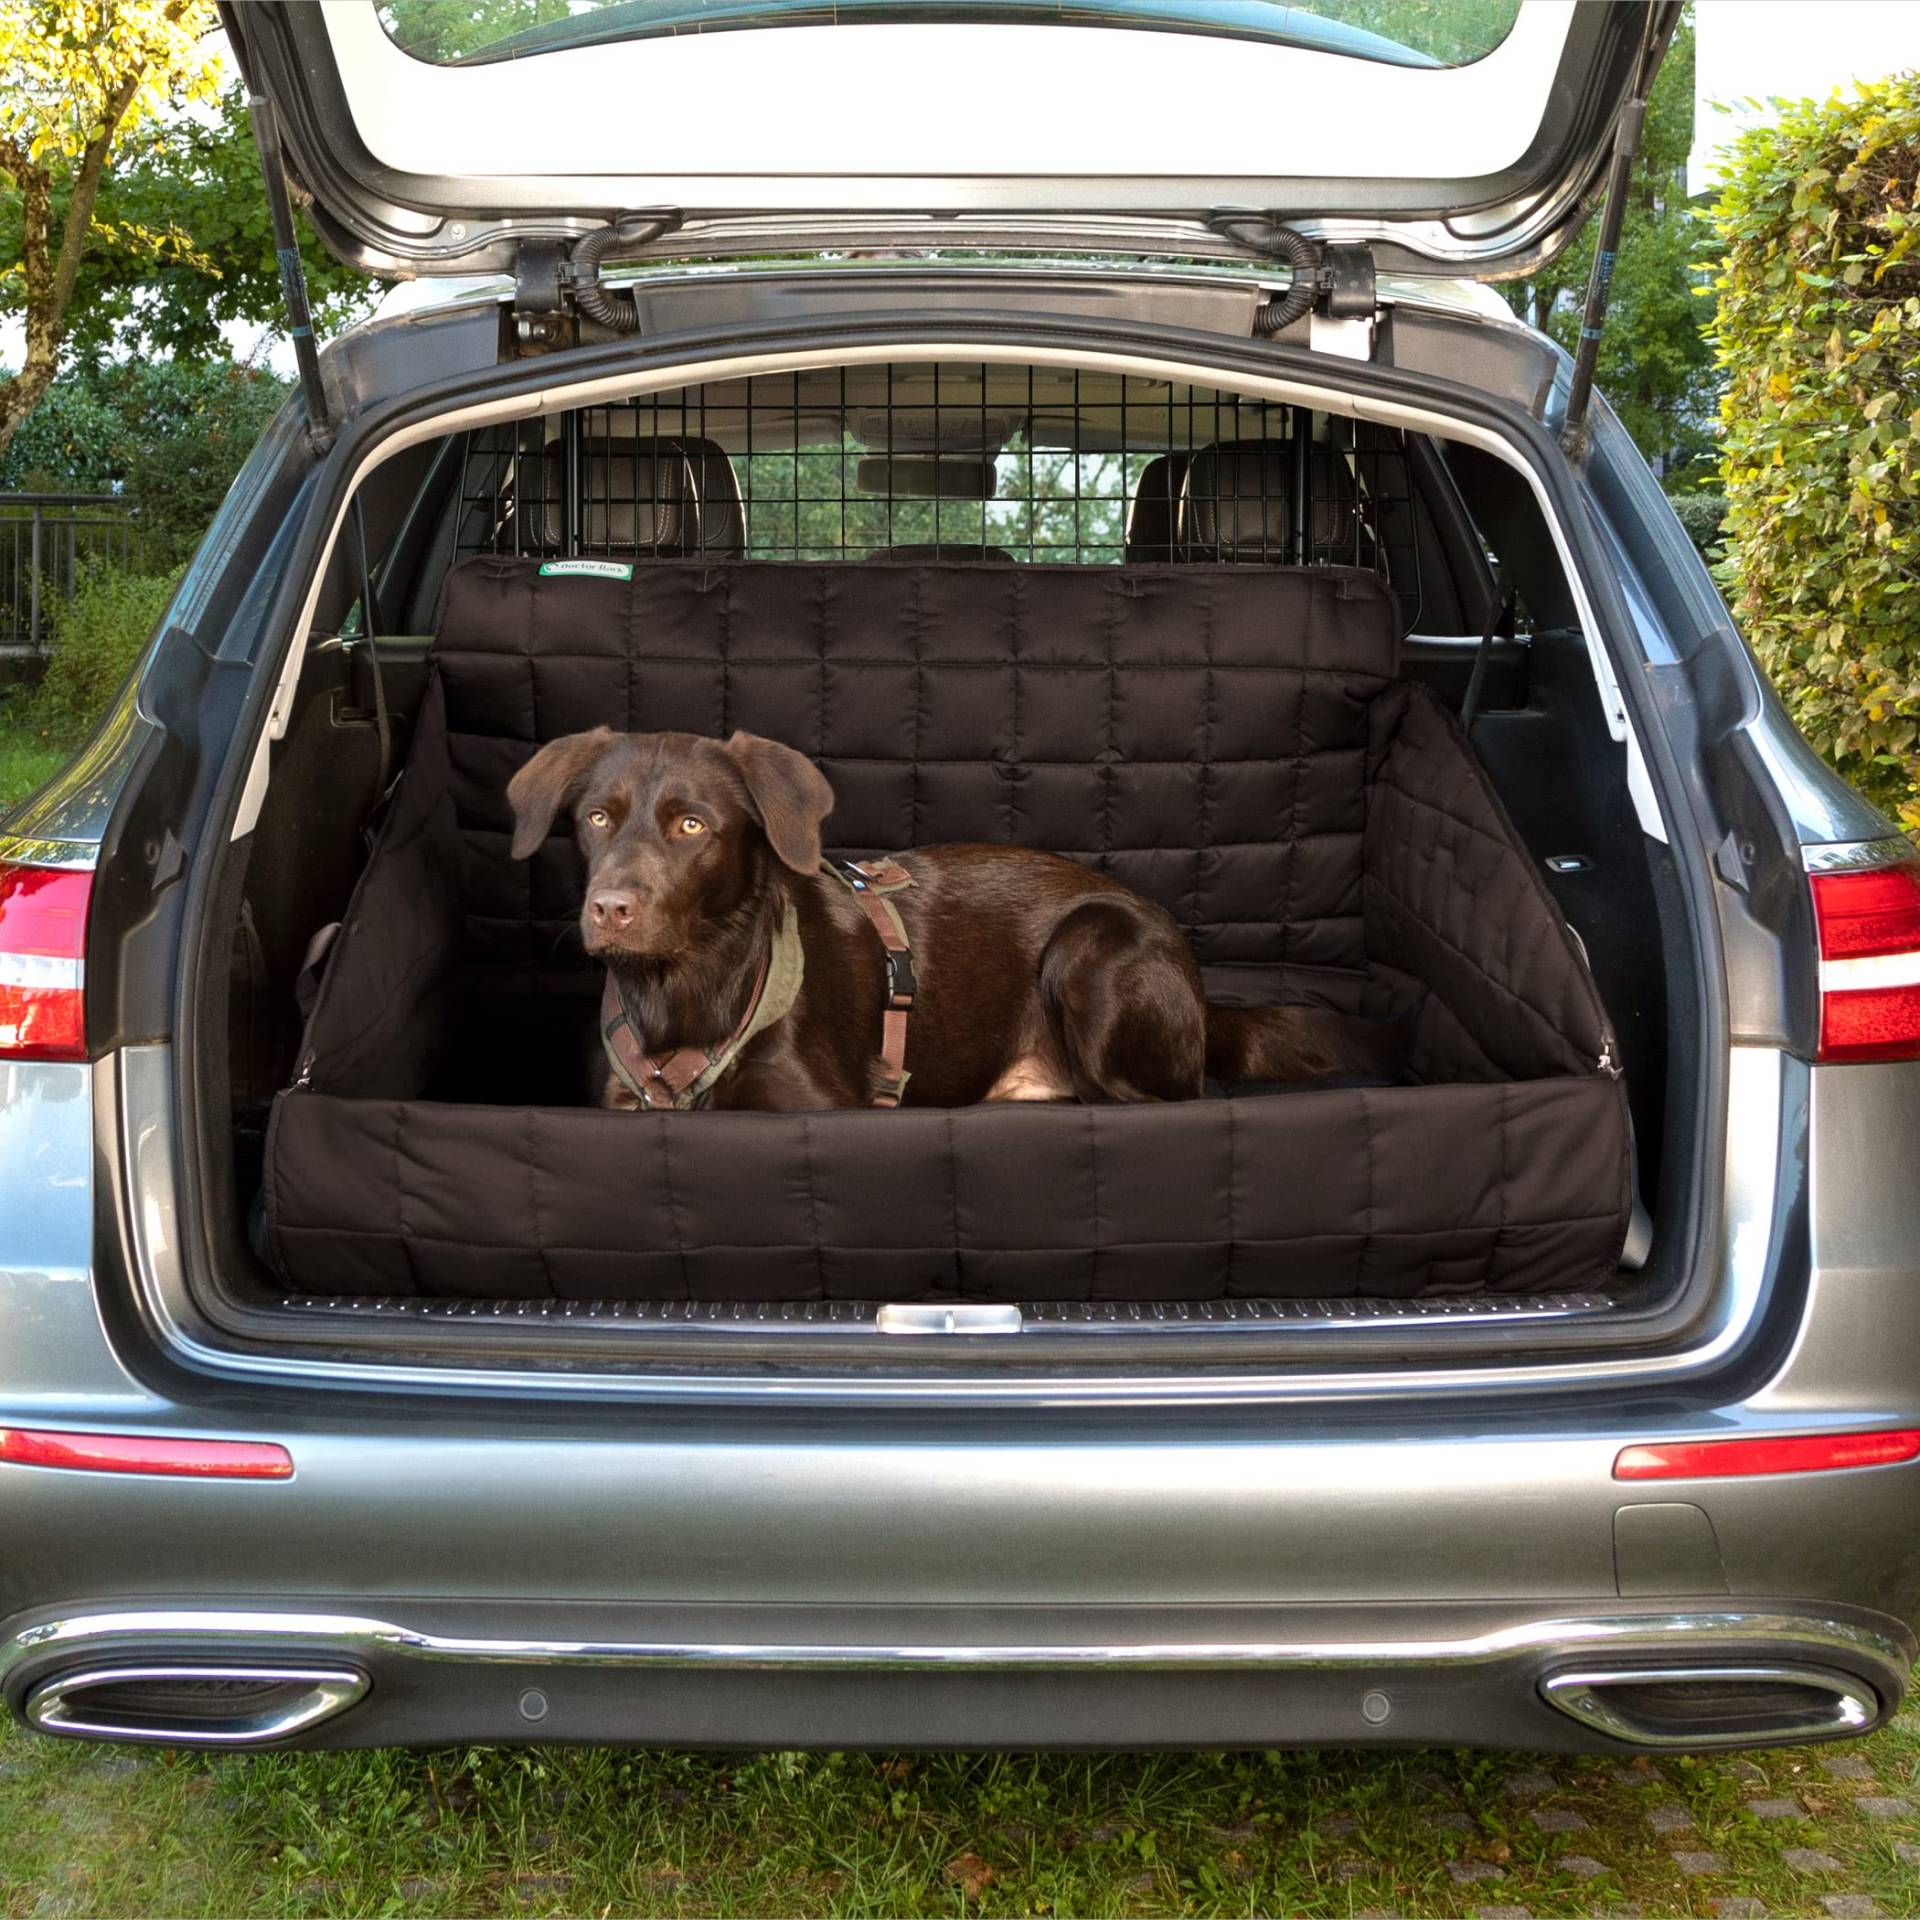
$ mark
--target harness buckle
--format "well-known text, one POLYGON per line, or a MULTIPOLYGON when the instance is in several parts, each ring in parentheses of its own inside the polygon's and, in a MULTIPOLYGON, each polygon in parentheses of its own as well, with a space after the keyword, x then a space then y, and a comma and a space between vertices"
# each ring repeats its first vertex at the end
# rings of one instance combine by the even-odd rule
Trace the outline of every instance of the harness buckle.
POLYGON ((903 1010, 912 1008, 917 994, 917 982, 909 951, 889 948, 885 950, 888 996, 887 1003, 890 1008, 903 1010))

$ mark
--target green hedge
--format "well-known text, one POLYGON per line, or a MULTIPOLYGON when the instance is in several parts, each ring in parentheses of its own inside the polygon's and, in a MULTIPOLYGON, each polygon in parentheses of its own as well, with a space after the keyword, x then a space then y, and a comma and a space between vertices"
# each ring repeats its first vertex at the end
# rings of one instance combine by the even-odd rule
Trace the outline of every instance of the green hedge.
POLYGON ((1693 544, 1704 554, 1715 555, 1719 549, 1728 509, 1727 497, 1721 493, 1696 492, 1670 495, 1670 502, 1693 544))
POLYGON ((53 611, 53 639, 45 674, 27 709, 26 720, 34 732, 51 743, 74 742, 101 715, 146 645, 177 586, 183 566, 161 575, 136 574, 97 562, 82 567, 74 596, 53 611))
POLYGON ((1715 346, 1728 380, 1724 404, 1728 555, 1723 570, 1747 634, 1807 737, 1907 830, 1920 833, 1920 209, 1920 74, 1906 74, 1824 102, 1803 102, 1740 137, 1713 217, 1726 252, 1719 271, 1715 346))

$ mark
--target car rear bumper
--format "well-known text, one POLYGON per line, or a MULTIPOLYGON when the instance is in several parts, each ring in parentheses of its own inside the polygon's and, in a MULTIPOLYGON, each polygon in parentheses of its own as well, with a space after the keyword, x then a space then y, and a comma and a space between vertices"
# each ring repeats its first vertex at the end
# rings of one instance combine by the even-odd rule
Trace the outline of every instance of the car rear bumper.
POLYGON ((1550 1615, 1497 1606, 1173 1609, 679 1608, 389 1603, 378 1613, 158 1606, 16 1622, 0 1649, 0 1686, 11 1709, 49 1731, 180 1744, 331 1747, 525 1740, 729 1746, 1155 1747, 1393 1743, 1603 1751, 1769 1744, 1866 1732, 1898 1708, 1915 1649, 1910 1634, 1886 1617, 1845 1609, 1730 1604, 1724 1597, 1650 1609, 1605 1605, 1550 1615), (193 1676, 206 1680, 206 1702, 193 1701, 193 1676))

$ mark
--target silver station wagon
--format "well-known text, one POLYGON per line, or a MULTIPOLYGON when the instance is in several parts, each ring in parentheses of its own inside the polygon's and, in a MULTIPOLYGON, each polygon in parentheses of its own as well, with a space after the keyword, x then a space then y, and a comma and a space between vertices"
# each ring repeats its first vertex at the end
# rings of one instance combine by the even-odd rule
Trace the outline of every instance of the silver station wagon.
MULTIPOLYGON (((1143 1746, 1436 1743, 1629 1752, 1859 1735, 1899 1707, 1920 1617, 1920 874, 1910 848, 1799 741, 1592 372, 1616 234, 1604 213, 1580 359, 1517 322, 1487 281, 1535 269, 1623 179, 1676 4, 1549 0, 1457 11, 1214 0, 609 2, 487 41, 441 8, 341 0, 224 10, 257 126, 303 379, 229 495, 129 686, 77 762, 0 824, 0 1691, 44 1733, 226 1747, 534 1740, 738 1745, 1143 1746), (507 781, 545 744, 594 727, 768 736, 812 758, 834 790, 825 851, 864 863, 967 840, 1073 857, 1171 913, 1217 1007, 1332 1009, 1404 1036, 1393 1071, 1209 1084, 1192 1100, 943 1104, 909 1026, 899 1110, 757 1113, 702 1099, 614 1112, 591 1089, 602 978, 577 938, 582 865, 565 818, 515 860, 507 781), (374 319, 315 351, 291 233, 296 195, 336 252, 397 284, 374 319)), ((970 984, 929 964, 888 972, 890 1008, 970 984)))

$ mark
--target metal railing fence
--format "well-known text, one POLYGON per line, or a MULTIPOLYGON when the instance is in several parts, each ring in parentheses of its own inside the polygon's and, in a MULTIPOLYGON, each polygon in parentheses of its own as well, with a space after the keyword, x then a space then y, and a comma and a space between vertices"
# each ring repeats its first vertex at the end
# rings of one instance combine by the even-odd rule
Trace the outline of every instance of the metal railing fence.
POLYGON ((83 567, 92 560, 107 560, 123 566, 132 564, 143 552, 144 542, 136 503, 124 495, 89 493, 0 493, 0 657, 32 657, 44 654, 51 640, 53 607, 71 597, 83 567))

